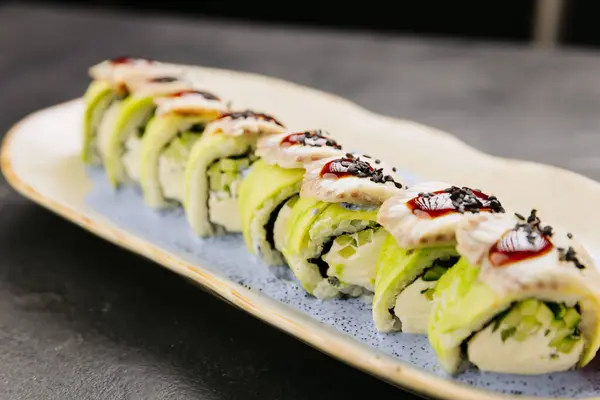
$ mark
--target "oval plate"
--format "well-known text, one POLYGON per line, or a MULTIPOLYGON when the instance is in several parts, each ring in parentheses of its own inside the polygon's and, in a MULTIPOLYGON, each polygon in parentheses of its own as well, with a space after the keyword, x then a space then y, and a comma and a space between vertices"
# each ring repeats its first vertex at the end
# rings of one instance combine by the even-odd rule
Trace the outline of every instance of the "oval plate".
MULTIPOLYGON (((86 168, 80 161, 82 101, 77 99, 32 114, 14 126, 5 138, 1 158, 2 170, 9 183, 23 195, 105 239, 150 259, 189 279, 238 307, 328 354, 388 382, 426 396, 444 399, 468 399, 491 400, 514 398, 600 398, 600 371, 596 362, 580 371, 538 376, 511 376, 470 370, 457 376, 449 376, 440 368, 425 337, 400 333, 380 334, 373 329, 368 301, 357 299, 320 302, 307 296, 285 268, 267 268, 247 253, 240 235, 202 240, 193 236, 180 209, 157 213, 144 206, 138 188, 129 186, 113 191, 100 169, 86 168)), ((339 137, 349 150, 358 150, 396 165, 408 185, 419 180, 443 180, 453 184, 473 187, 496 194, 508 209, 527 213, 532 208, 539 209, 545 223, 567 226, 594 254, 600 249, 600 234, 593 229, 600 221, 600 214, 590 214, 585 207, 573 207, 577 202, 600 203, 600 184, 583 176, 557 168, 533 163, 492 157, 467 146, 449 134, 416 123, 374 114, 346 100, 324 92, 264 76, 234 71, 187 66, 194 80, 232 103, 235 108, 247 107, 273 114, 292 130, 322 128, 339 137)))

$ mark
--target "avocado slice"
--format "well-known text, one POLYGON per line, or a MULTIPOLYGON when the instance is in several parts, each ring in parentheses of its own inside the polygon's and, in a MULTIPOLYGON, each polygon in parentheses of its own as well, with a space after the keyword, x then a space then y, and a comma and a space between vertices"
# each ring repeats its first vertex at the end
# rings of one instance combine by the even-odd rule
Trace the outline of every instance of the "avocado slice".
MULTIPOLYGON (((153 115, 156 108, 152 97, 131 95, 123 101, 120 110, 119 114, 116 119, 115 126, 108 141, 108 145, 105 156, 105 167, 107 175, 113 187, 117 187, 121 183, 134 181, 135 177, 139 176, 139 168, 140 160, 129 160, 129 174, 123 157, 132 156, 127 154, 127 149, 124 144, 129 140, 141 140, 146 126, 153 115)), ((139 157, 139 152, 136 152, 136 156, 139 157)))
MULTIPOLYGON (((212 222, 209 207, 210 194, 209 169, 214 162, 226 158, 248 158, 252 156, 257 138, 253 135, 245 135, 234 137, 220 134, 204 136, 194 144, 185 171, 184 199, 183 203, 188 221, 195 233, 200 237, 204 237, 227 233, 226 229, 212 222)), ((235 198, 230 204, 231 218, 239 221, 239 207, 235 198)), ((240 221, 235 224, 240 227, 240 221)))
POLYGON ((108 82, 100 81, 92 81, 85 92, 83 99, 85 106, 83 121, 83 144, 81 154, 82 161, 87 164, 94 165, 101 165, 103 162, 98 150, 97 135, 99 126, 104 115, 113 102, 117 101, 121 97, 108 82))
POLYGON ((285 169, 278 166, 269 164, 261 158, 254 163, 239 187, 239 201, 242 232, 247 249, 251 254, 259 256, 267 265, 283 265, 285 261, 281 252, 283 244, 281 242, 285 237, 285 216, 291 215, 291 201, 299 191, 304 173, 304 169, 285 169), (275 214, 281 214, 282 218, 275 214), (272 226, 268 226, 270 221, 272 226), (279 242, 279 247, 275 244, 279 242))
POLYGON ((337 203, 327 203, 308 197, 301 197, 292 208, 292 212, 289 218, 287 239, 283 253, 295 275, 307 292, 321 299, 326 299, 336 297, 343 293, 353 296, 362 294, 364 289, 353 285, 345 284, 335 277, 335 268, 331 269, 330 276, 330 267, 322 258, 337 237, 347 233, 353 233, 367 229, 373 229, 379 226, 376 222, 377 209, 349 209, 337 203))
POLYGON ((436 264, 436 260, 451 260, 459 256, 454 246, 435 246, 416 249, 403 249, 398 246, 393 236, 388 233, 382 246, 378 263, 372 311, 375 324, 377 329, 382 332, 388 332, 396 330, 412 333, 426 333, 427 327, 428 312, 431 301, 431 293, 435 286, 435 282, 445 273, 445 269, 442 265, 436 264), (417 285, 412 289, 399 298, 411 285, 417 285), (414 306, 416 313, 410 311, 414 306))
MULTIPOLYGON (((318 252, 317 248, 311 245, 310 239, 308 233, 313 223, 318 217, 330 204, 306 197, 300 197, 293 207, 288 219, 287 238, 282 252, 288 264, 304 289, 310 294, 314 293, 316 288, 323 279, 318 269, 312 264, 308 262, 310 254, 318 252)), ((339 292, 334 289, 322 294, 322 297, 335 297, 339 292)))
MULTIPOLYGON (((190 131, 192 127, 205 125, 209 122, 217 118, 216 114, 193 115, 191 114, 182 115, 171 113, 173 114, 156 115, 150 119, 146 127, 142 144, 140 170, 140 181, 145 203, 152 208, 160 208, 171 207, 180 204, 183 199, 175 198, 168 198, 164 195, 159 174, 159 161, 162 154, 170 143, 182 132, 190 131)), ((183 188, 176 191, 183 193, 183 188)), ((203 134, 198 131, 197 135, 203 134)))
MULTIPOLYGON (((299 194, 295 194, 287 200, 282 206, 278 213, 276 211, 276 218, 273 227, 273 240, 275 249, 283 256, 282 250, 283 252, 287 238, 286 234, 292 210, 294 205, 299 200, 299 194)), ((290 187, 287 191, 291 192, 295 190, 290 187)), ((285 193, 281 193, 281 197, 285 197, 285 193)))
MULTIPOLYGON (((475 362, 479 362, 482 367, 495 369, 501 367, 493 367, 477 353, 479 347, 494 344, 490 339, 502 342, 503 335, 506 343, 515 344, 506 340, 512 337, 523 341, 528 335, 523 336, 516 327, 521 324, 532 329, 544 322, 545 326, 556 323, 551 329, 553 337, 567 325, 566 319, 570 325, 577 324, 579 320, 568 308, 555 314, 553 309, 562 310, 563 306, 556 307, 546 301, 550 295, 548 291, 540 293, 548 310, 529 300, 536 299, 536 291, 521 292, 496 290, 479 278, 480 268, 471 264, 463 257, 439 279, 434 295, 434 300, 429 320, 428 337, 440 363, 447 372, 454 373, 467 361, 461 349, 464 344, 470 346, 475 362), (494 332, 495 322, 500 317, 506 326, 494 332), (480 337, 487 336, 487 345, 485 337, 477 343, 476 338, 478 333, 485 331, 480 337), (520 303, 517 313, 511 313, 512 307, 520 303), (493 335, 500 333, 499 338, 493 335)), ((598 347, 598 324, 593 321, 588 324, 582 323, 578 325, 584 340, 583 349, 578 355, 575 366, 580 367, 586 365, 593 357, 598 347)), ((553 296, 572 298, 576 296, 585 302, 586 307, 581 309, 594 314, 600 308, 597 297, 581 284, 565 281, 560 291, 553 296)), ((515 372, 528 373, 527 365, 534 365, 529 369, 533 374, 536 364, 527 364, 527 359, 524 364, 508 363, 501 368, 506 372, 515 372)), ((551 362, 545 372, 562 371, 564 364, 551 362)), ((552 344, 558 346, 563 345, 565 351, 571 343, 558 340, 552 344)), ((527 353, 527 345, 510 351, 521 351, 524 355, 536 353, 527 353)), ((572 350, 577 348, 577 343, 573 343, 572 350)), ((571 327, 569 332, 573 332, 575 328, 571 327)))

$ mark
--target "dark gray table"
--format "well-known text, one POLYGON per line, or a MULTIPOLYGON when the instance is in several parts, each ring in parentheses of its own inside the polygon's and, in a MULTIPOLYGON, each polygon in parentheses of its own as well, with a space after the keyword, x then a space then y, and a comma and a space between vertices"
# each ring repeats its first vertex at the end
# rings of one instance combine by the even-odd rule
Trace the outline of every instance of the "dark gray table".
MULTIPOLYGON (((245 70, 276 76, 343 95, 371 109, 390 115, 413 119, 450 131, 474 146, 497 155, 535 160, 570 168, 596 179, 600 177, 600 112, 600 57, 571 51, 548 53, 498 45, 450 41, 436 42, 361 34, 346 34, 274 28, 199 20, 178 20, 92 12, 6 6, 0 9, 0 132, 32 111, 82 95, 88 82, 86 68, 102 59, 123 53, 146 56, 169 61, 245 70)), ((164 269, 105 242, 16 195, 0 177, 0 399, 318 399, 351 399, 362 393, 381 398, 409 395, 332 359, 222 302, 164 269)))

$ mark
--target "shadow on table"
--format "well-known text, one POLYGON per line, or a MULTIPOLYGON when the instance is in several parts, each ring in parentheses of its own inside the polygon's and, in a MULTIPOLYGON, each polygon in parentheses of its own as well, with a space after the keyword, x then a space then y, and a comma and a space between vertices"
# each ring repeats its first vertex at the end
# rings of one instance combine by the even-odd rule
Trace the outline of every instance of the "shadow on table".
MULTIPOLYGON (((11 364, 10 376, 42 376, 45 382, 39 390, 55 393, 59 389, 72 396, 74 391, 87 398, 105 395, 106 391, 129 397, 132 393, 142 396, 157 395, 163 399, 168 392, 180 398, 202 395, 206 398, 237 398, 244 392, 244 398, 276 399, 348 399, 359 393, 389 397, 407 394, 324 355, 201 290, 169 271, 92 235, 10 192, 0 206, 3 221, 0 233, 0 339, 10 337, 14 340, 0 340, 0 354, 19 355, 7 359, 11 364)), ((32 380, 14 383, 31 390, 32 380)))

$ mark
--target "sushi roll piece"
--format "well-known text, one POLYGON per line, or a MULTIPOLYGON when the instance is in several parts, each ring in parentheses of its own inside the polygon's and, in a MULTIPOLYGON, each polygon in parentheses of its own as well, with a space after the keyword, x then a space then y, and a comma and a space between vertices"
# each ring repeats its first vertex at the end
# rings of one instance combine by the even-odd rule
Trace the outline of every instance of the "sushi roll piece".
POLYGON ((153 116, 147 124, 143 137, 140 158, 140 182, 145 203, 150 207, 157 209, 170 208, 183 205, 185 193, 185 168, 193 146, 203 135, 208 124, 223 115, 227 110, 227 105, 216 95, 207 91, 192 89, 154 98, 156 109, 153 116))
POLYGON ((253 165, 239 187, 239 200, 242 231, 247 250, 268 265, 286 265, 282 252, 286 235, 286 228, 292 207, 298 199, 306 164, 321 159, 343 154, 341 145, 327 132, 318 129, 298 132, 289 132, 261 137, 257 143, 256 156, 260 157, 253 165))
MULTIPOLYGON (((241 221, 238 203, 239 187, 247 171, 257 158, 255 154, 257 141, 260 137, 277 134, 285 131, 284 125, 273 116, 248 110, 228 112, 209 124, 204 135, 193 147, 185 171, 185 196, 184 205, 188 221, 197 236, 204 237, 241 232, 241 221)), ((262 190, 258 187, 253 190, 262 190)))
POLYGON ((600 299, 598 293, 598 273, 592 259, 586 250, 572 235, 559 228, 543 224, 533 209, 529 215, 480 213, 460 222, 456 234, 460 261, 441 277, 436 289, 428 329, 429 339, 441 365, 448 373, 457 373, 467 366, 474 366, 480 370, 502 373, 534 375, 571 370, 585 366, 595 355, 600 344, 600 299))
POLYGON ((128 85, 130 95, 122 101, 116 120, 108 138, 104 155, 106 173, 112 185, 116 187, 123 183, 139 183, 141 158, 142 140, 149 121, 153 118, 157 108, 156 98, 191 90, 195 87, 190 81, 177 76, 159 76, 132 82, 128 85))
POLYGON ((85 106, 83 122, 83 143, 81 156, 84 163, 92 165, 102 165, 109 138, 124 101, 130 95, 130 86, 139 80, 145 80, 153 77, 183 74, 180 68, 144 58, 128 57, 119 57, 103 61, 91 67, 88 73, 92 79, 83 98, 85 106))
POLYGON ((359 154, 347 153, 343 155, 327 158, 307 164, 299 198, 292 208, 287 227, 287 238, 284 245, 283 254, 295 276, 308 293, 320 299, 327 299, 346 295, 352 297, 370 294, 374 291, 377 261, 386 232, 377 221, 377 213, 382 203, 405 188, 394 177, 394 171, 380 161, 359 154))
POLYGON ((475 213, 504 213, 504 209, 496 197, 471 188, 454 186, 444 182, 426 182, 417 184, 389 199, 384 203, 379 211, 377 220, 388 232, 381 251, 377 273, 372 309, 375 326, 381 333, 400 330, 407 333, 426 334, 433 292, 439 279, 460 258, 456 248, 455 232, 460 221, 475 213))

